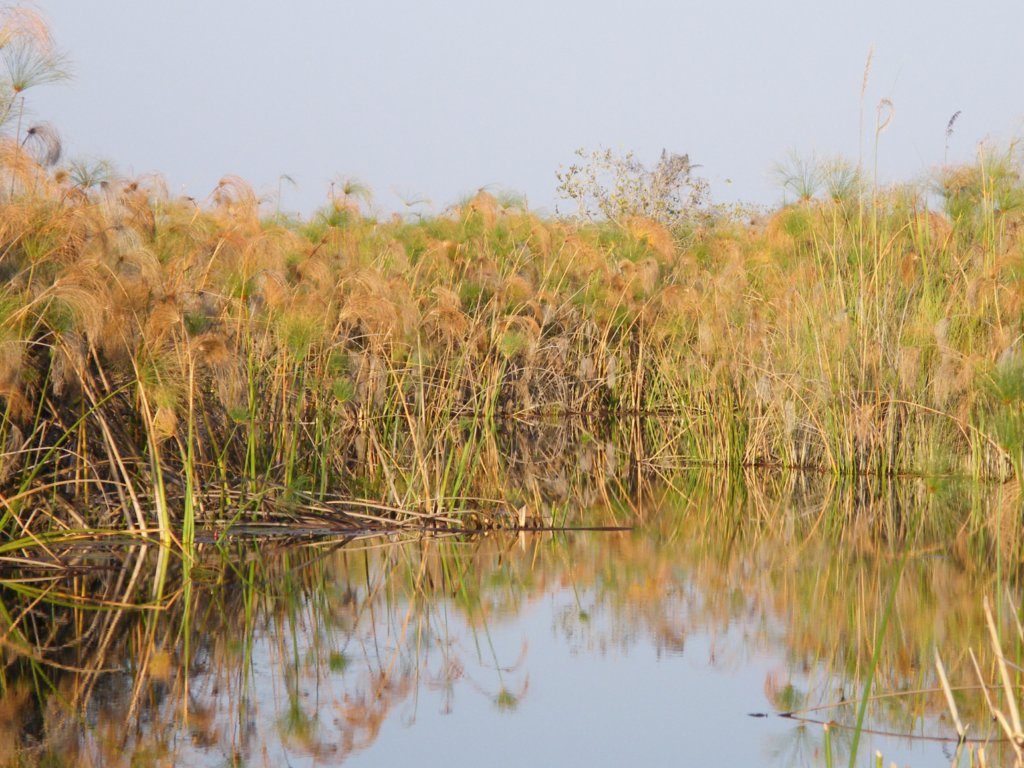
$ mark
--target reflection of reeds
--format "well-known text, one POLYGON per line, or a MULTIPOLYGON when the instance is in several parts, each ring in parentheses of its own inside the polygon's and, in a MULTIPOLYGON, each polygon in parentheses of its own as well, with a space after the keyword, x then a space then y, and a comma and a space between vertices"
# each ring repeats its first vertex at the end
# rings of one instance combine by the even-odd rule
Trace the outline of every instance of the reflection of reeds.
MULTIPOLYGON (((246 756, 281 745, 332 765, 373 743, 385 722, 421 699, 445 709, 458 706, 458 691, 477 692, 483 705, 507 712, 529 694, 529 649, 499 649, 479 662, 473 637, 487 650, 489 634, 553 591, 572 596, 555 620, 558 636, 581 652, 612 653, 642 640, 664 657, 691 653, 688 637, 710 634, 714 667, 733 669, 752 653, 770 652, 779 661, 764 683, 768 703, 782 711, 858 699, 886 600, 892 589, 897 555, 909 539, 914 546, 893 598, 891 625, 879 649, 874 692, 928 691, 877 699, 868 716, 874 727, 898 732, 921 713, 933 719, 947 706, 942 692, 921 670, 938 647, 955 682, 969 674, 959 650, 988 641, 975 596, 990 570, 984 550, 968 563, 913 554, 931 554, 952 536, 946 526, 976 525, 979 540, 989 529, 968 484, 931 492, 923 483, 865 479, 854 483, 807 475, 757 472, 738 478, 701 472, 678 477, 673 491, 606 483, 581 517, 590 525, 645 519, 643 531, 590 536, 542 534, 522 539, 500 531, 477 537, 392 538, 197 545, 196 561, 161 563, 154 545, 124 551, 94 543, 71 549, 54 544, 69 570, 41 575, 26 563, 9 572, 2 599, 8 613, 0 625, 5 640, 0 722, 29 765, 58 748, 71 764, 121 764, 172 742, 246 756), (48 685, 27 685, 40 674, 48 685)), ((963 721, 977 723, 985 703, 978 694, 956 692, 963 721)), ((836 727, 831 744, 838 755, 850 749, 849 732, 836 727)), ((835 714, 839 725, 853 725, 850 705, 835 714)), ((184 746, 175 759, 187 763, 190 746, 184 746)))

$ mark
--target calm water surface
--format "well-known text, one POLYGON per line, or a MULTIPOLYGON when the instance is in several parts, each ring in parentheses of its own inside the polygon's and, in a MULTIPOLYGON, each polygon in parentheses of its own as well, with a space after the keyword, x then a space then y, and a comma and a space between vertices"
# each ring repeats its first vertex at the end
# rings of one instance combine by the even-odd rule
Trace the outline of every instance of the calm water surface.
MULTIPOLYGON (((70 579, 56 591, 109 595, 104 610, 40 601, 19 625, 37 644, 34 663, 8 641, 4 653, 6 691, 0 704, 0 765, 354 765, 720 765, 767 766, 826 765, 822 721, 832 721, 834 764, 848 764, 856 709, 847 702, 860 698, 887 600, 895 595, 875 674, 874 694, 891 694, 868 709, 866 729, 861 738, 858 764, 873 765, 876 749, 901 766, 951 765, 956 739, 935 680, 933 653, 938 647, 955 686, 976 683, 964 655, 971 646, 987 661, 981 595, 1019 596, 1013 578, 1000 567, 1000 546, 1010 547, 990 517, 1000 506, 991 489, 952 488, 940 496, 914 482, 881 488, 751 477, 702 479, 689 487, 631 502, 597 501, 586 523, 638 522, 635 530, 618 533, 495 534, 466 539, 383 537, 334 542, 286 541, 208 545, 195 568, 169 560, 162 578, 159 554, 138 548, 81 559, 118 568, 70 579), (134 600, 150 602, 149 610, 116 607, 132 578, 134 600), (808 722, 778 715, 807 708, 808 722)), ((962 715, 978 738, 995 735, 976 690, 958 694, 962 715)), ((9 583, 3 597, 9 621, 27 607, 28 596, 9 583)))

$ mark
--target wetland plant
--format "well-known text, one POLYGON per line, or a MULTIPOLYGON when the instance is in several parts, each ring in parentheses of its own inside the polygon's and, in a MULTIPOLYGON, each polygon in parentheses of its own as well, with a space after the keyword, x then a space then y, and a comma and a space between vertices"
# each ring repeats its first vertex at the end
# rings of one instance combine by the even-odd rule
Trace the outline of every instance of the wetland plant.
MULTIPOLYGON (((23 142, 8 117, 0 143, 0 536, 9 541, 72 530, 120 527, 191 541, 201 526, 302 519, 306 525, 454 524, 468 511, 479 524, 496 524, 495 512, 527 506, 537 520, 565 502, 566 466, 545 474, 521 442, 525 433, 561 434, 552 445, 628 432, 627 476, 669 476, 692 464, 810 468, 834 475, 961 474, 997 482, 1020 481, 1019 403, 1005 395, 1024 326, 1021 157, 1018 148, 981 147, 977 161, 938 172, 943 212, 930 209, 927 191, 909 184, 881 190, 841 158, 802 164, 796 189, 803 202, 767 214, 714 208, 688 156, 665 153, 650 170, 630 155, 598 150, 559 175, 564 195, 578 204, 580 215, 570 219, 540 216, 515 194, 481 191, 438 214, 376 219, 370 190, 358 180, 338 177, 325 206, 308 221, 290 218, 237 177, 225 177, 203 202, 170 195, 160 178, 119 178, 107 164, 54 166, 48 130, 31 127, 23 142)), ((36 46, 32 66, 14 67, 5 109, 13 116, 26 89, 66 72, 34 15, 10 11, 0 45, 36 46)), ((617 466, 616 456, 595 451, 590 464, 617 466)))

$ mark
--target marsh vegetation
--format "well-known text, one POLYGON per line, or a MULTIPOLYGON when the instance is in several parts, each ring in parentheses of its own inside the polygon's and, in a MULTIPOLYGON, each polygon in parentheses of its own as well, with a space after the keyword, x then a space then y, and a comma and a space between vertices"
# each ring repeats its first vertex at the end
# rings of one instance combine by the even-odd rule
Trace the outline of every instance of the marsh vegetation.
POLYGON ((1009 764, 1023 739, 1015 708, 1024 635, 1014 638, 1024 546, 1020 484, 1024 473, 1024 161, 1018 144, 981 146, 974 162, 939 167, 925 182, 880 187, 859 162, 791 157, 774 172, 794 202, 771 210, 716 206, 689 156, 666 153, 649 169, 631 154, 581 150, 578 163, 558 172, 561 193, 576 211, 551 217, 512 192, 482 189, 430 215, 412 198, 401 216, 381 213, 364 183, 341 177, 312 218, 293 217, 238 177, 225 177, 204 201, 170 194, 160 177, 122 178, 108 162, 63 161, 54 128, 25 122, 25 91, 68 74, 40 17, 22 8, 0 13, 0 751, 0 765, 239 764, 298 756, 333 765, 367 752, 391 719, 416 720, 421 694, 451 712, 456 691, 470 690, 503 715, 529 700, 529 654, 492 641, 530 605, 550 601, 555 635, 576 653, 623 653, 640 645, 669 660, 699 636, 713 667, 763 652, 774 665, 763 677, 766 706, 800 720, 771 756, 776 763, 856 761, 862 732, 951 741, 972 762, 978 742, 1009 764), (937 652, 954 690, 944 692, 932 662, 937 652), (1000 680, 988 701, 977 682, 1000 680), (982 617, 982 596, 990 596, 995 617, 982 617))
POLYGON ((636 471, 666 473, 691 465, 800 467, 840 475, 966 475, 978 480, 1019 483, 1024 435, 1021 406, 1022 255, 1019 247, 1018 158, 1015 147, 943 173, 946 215, 928 209, 925 192, 909 187, 813 200, 748 219, 709 211, 674 230, 636 216, 591 222, 541 218, 513 200, 481 192, 441 215, 416 221, 369 218, 358 196, 341 189, 308 223, 269 215, 244 181, 227 178, 205 202, 169 198, 157 179, 111 180, 87 188, 63 170, 47 170, 9 142, 2 168, 2 350, 4 534, 7 538, 71 529, 121 527, 189 538, 198 524, 287 516, 290 502, 314 502, 338 525, 357 525, 361 513, 398 522, 432 516, 449 525, 460 510, 538 509, 543 485, 564 485, 566 467, 526 467, 513 482, 499 470, 514 423, 594 441, 629 419, 636 425, 636 471), (340 503, 354 498, 380 505, 360 510, 340 503))

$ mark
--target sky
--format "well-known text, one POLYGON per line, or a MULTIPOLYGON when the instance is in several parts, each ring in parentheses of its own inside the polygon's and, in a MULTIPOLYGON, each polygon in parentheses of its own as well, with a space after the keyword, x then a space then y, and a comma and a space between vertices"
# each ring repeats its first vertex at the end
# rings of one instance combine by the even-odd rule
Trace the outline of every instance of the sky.
POLYGON ((306 0, 176 0, 172 3, 131 0, 41 0, 36 6, 50 22, 56 39, 73 64, 73 80, 28 91, 28 108, 62 132, 68 157, 111 159, 124 174, 162 173, 171 189, 203 200, 225 174, 242 176, 275 205, 280 184, 283 209, 308 215, 325 201, 332 177, 358 177, 372 188, 380 212, 404 211, 402 199, 429 198, 417 211, 434 212, 481 188, 525 193, 531 207, 556 208, 557 168, 570 165, 579 147, 630 150, 652 165, 664 149, 690 155, 718 202, 778 203, 782 197, 768 170, 792 150, 806 157, 859 156, 862 81, 869 50, 875 49, 864 101, 864 158, 874 164, 876 106, 885 97, 896 111, 877 145, 879 182, 920 179, 945 161, 947 121, 960 112, 948 145, 948 161, 972 160, 981 140, 1008 141, 1019 133, 1024 115, 1024 2, 870 1, 857 2, 718 0, 685 1, 521 0, 516 3, 306 0))

